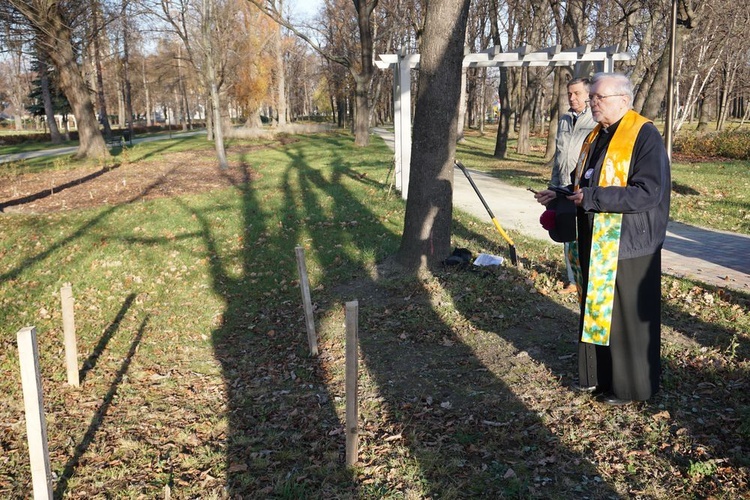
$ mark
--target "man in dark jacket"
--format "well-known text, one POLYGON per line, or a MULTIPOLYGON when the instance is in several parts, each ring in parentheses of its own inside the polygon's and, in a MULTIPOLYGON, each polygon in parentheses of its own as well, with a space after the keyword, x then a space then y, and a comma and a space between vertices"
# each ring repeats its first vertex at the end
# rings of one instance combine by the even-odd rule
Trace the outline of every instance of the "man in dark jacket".
MULTIPOLYGON (((650 121, 631 110, 633 95, 631 83, 625 75, 601 72, 593 77, 589 97, 589 105, 597 126, 584 143, 576 171, 575 194, 568 197, 578 208, 578 237, 570 249, 581 302, 581 336, 579 346, 579 384, 597 387, 596 397, 600 401, 614 406, 648 399, 659 389, 661 324, 661 251, 668 221, 671 183, 670 164, 660 133, 650 121)), ((556 195, 554 191, 546 190, 535 195, 538 201, 546 206, 556 195)))

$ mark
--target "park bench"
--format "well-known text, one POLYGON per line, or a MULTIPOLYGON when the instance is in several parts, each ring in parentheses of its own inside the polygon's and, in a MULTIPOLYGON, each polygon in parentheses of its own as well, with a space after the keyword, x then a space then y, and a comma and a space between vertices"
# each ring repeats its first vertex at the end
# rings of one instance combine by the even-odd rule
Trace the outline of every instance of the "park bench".
POLYGON ((113 147, 122 146, 126 143, 130 142, 130 134, 128 130, 124 130, 122 134, 114 134, 106 141, 108 146, 113 147))

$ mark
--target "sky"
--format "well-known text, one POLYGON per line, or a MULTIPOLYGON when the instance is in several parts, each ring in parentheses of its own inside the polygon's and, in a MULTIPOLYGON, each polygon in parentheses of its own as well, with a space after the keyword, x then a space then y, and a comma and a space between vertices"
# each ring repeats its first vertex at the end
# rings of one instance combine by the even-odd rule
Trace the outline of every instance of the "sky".
POLYGON ((306 19, 316 14, 322 4, 322 0, 287 0, 286 3, 295 17, 299 16, 300 17, 306 19))

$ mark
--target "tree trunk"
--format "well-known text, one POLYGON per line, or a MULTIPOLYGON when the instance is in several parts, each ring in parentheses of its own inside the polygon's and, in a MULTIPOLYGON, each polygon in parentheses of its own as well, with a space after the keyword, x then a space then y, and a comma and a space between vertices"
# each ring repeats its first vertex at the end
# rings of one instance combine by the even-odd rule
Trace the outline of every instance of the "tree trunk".
POLYGON ((58 8, 39 8, 40 6, 19 0, 8 0, 30 23, 34 28, 39 45, 59 72, 60 88, 66 96, 74 113, 79 134, 79 146, 75 158, 109 158, 110 155, 103 137, 100 131, 88 90, 80 68, 77 63, 76 52, 73 47, 71 31, 58 8))
POLYGON ((556 138, 558 130, 560 116, 562 110, 568 109, 567 88, 569 70, 561 69, 555 72, 553 95, 551 101, 550 120, 550 124, 547 136, 547 142, 545 156, 545 161, 551 166, 554 159, 554 155, 556 150, 556 138))
MULTIPOLYGON (((279 25, 274 36, 276 72, 276 99, 277 125, 280 127, 286 126, 287 122, 286 85, 281 25, 279 25)), ((277 0, 278 6, 278 10, 283 12, 283 0, 277 0)))
MULTIPOLYGON (((507 157, 507 151, 510 127, 511 112, 510 105, 510 94, 508 80, 508 69, 500 66, 499 71, 498 98, 499 103, 498 122, 498 127, 494 155, 495 158, 504 159, 507 157)), ((494 45, 502 50, 502 41, 498 27, 499 15, 497 0, 491 0, 490 4, 491 14, 491 20, 490 24, 492 40, 494 45)))
POLYGON ((111 138, 112 132, 109 120, 104 92, 100 44, 99 27, 99 7, 98 2, 92 0, 91 2, 93 41, 93 54, 95 66, 97 101, 99 108, 99 120, 103 127, 105 136, 111 138))
POLYGON ((698 100, 698 124, 696 130, 701 131, 707 129, 709 121, 708 102, 705 93, 700 93, 698 100))
POLYGON ((431 268, 442 262, 450 254, 451 238, 453 180, 453 164, 456 147, 456 129, 460 92, 461 72, 466 25, 470 0, 431 0, 426 7, 424 31, 420 52, 421 56, 414 120, 409 188, 403 234, 396 260, 408 269, 414 271, 431 268))
POLYGON ((213 13, 211 7, 210 2, 203 2, 203 11, 202 40, 205 53, 206 76, 210 94, 213 120, 214 143, 220 170, 228 169, 228 164, 223 136, 223 125, 221 115, 221 104, 215 66, 216 63, 215 58, 216 53, 214 41, 211 36, 210 28, 213 21, 213 13))
POLYGON ((526 81, 523 89, 524 99, 522 105, 519 127, 516 153, 524 155, 529 154, 531 150, 529 137, 530 131, 531 112, 534 100, 534 96, 533 83, 529 75, 529 68, 522 68, 522 79, 526 81))
POLYGON ((63 140, 57 125, 54 115, 54 109, 52 101, 48 71, 47 58, 43 51, 39 50, 38 57, 40 82, 42 97, 45 113, 46 124, 49 129, 51 142, 54 144, 61 144, 63 140))
POLYGON ((151 101, 150 90, 147 79, 146 66, 146 58, 142 58, 142 80, 144 91, 146 111, 146 123, 147 127, 153 126, 153 118, 152 105, 151 101))
POLYGON ((358 71, 354 66, 350 67, 350 71, 355 81, 355 125, 354 129, 355 135, 355 146, 367 146, 369 142, 369 119, 370 115, 369 88, 373 73, 373 51, 372 12, 377 5, 378 0, 353 0, 357 14, 360 39, 360 67, 358 71))
POLYGON ((127 124, 129 141, 132 141, 134 133, 133 124, 133 120, 134 114, 132 104, 132 91, 130 77, 129 66, 130 62, 129 57, 129 49, 130 35, 129 31, 130 25, 128 18, 127 6, 129 0, 122 0, 123 37, 123 69, 124 91, 127 124))

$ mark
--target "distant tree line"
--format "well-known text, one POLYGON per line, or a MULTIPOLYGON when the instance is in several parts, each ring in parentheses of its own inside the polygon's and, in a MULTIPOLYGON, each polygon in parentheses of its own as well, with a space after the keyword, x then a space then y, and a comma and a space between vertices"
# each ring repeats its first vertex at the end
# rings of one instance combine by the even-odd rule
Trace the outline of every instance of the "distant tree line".
MULTIPOLYGON (((375 55, 397 51, 422 52, 426 4, 419 0, 326 0, 313 19, 299 20, 281 0, 10 0, 0 3, 0 32, 2 101, 5 114, 19 120, 28 106, 40 117, 42 109, 53 140, 60 140, 53 115, 60 114, 61 99, 51 97, 56 92, 64 96, 81 134, 80 156, 108 154, 102 137, 111 133, 112 125, 123 127, 169 121, 189 130, 195 120, 206 121, 221 163, 224 130, 229 123, 283 125, 288 122, 308 118, 330 121, 353 130, 358 144, 366 145, 369 125, 392 121, 392 73, 375 69, 372 62, 375 55)), ((671 0, 625 0, 605 3, 591 0, 475 0, 470 2, 464 44, 473 53, 495 46, 506 52, 525 45, 537 49, 558 45, 565 49, 588 44, 597 47, 615 46, 634 55, 631 61, 618 64, 618 69, 629 74, 636 88, 635 109, 652 118, 664 118, 668 65, 671 0)), ((732 120, 744 121, 750 117, 750 57, 743 34, 750 32, 750 13, 729 0, 678 0, 675 132, 685 127, 725 129, 732 120)), ((564 83, 573 76, 570 68, 467 68, 458 124, 482 130, 489 120, 498 125, 496 157, 507 156, 507 138, 512 131, 518 136, 517 152, 529 152, 531 135, 554 136, 558 113, 565 108, 564 83)))

